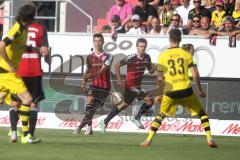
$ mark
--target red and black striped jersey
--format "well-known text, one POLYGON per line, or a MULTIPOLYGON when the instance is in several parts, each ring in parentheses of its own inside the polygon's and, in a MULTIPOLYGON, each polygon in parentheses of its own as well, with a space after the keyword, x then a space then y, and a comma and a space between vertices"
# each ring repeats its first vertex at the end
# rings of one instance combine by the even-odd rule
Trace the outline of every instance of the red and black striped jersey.
POLYGON ((28 26, 28 38, 26 44, 26 50, 23 52, 22 57, 19 64, 18 73, 21 77, 30 77, 41 76, 42 74, 41 61, 41 57, 40 52, 33 48, 38 48, 38 49, 43 46, 49 47, 48 46, 48 41, 46 27, 45 29, 42 25, 35 22, 28 26))
POLYGON ((93 53, 88 56, 87 59, 87 66, 90 73, 96 73, 100 72, 101 69, 103 65, 109 66, 108 67, 108 69, 100 75, 96 77, 91 80, 91 87, 97 87, 105 89, 111 89, 110 74, 110 66, 112 59, 111 55, 104 52, 99 55, 98 55, 93 52, 93 53))
POLYGON ((136 87, 141 86, 143 75, 146 68, 149 70, 150 70, 152 65, 151 59, 149 55, 150 54, 145 53, 143 57, 143 58, 138 57, 137 54, 133 54, 128 56, 120 61, 121 66, 123 65, 127 65, 127 72, 125 84, 125 89, 129 89, 132 87, 136 87))

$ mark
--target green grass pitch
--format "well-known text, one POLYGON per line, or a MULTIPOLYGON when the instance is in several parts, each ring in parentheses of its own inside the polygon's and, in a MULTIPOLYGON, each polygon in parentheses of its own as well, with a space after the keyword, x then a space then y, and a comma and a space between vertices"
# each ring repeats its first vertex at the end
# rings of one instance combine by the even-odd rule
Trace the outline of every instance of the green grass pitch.
POLYGON ((19 141, 17 144, 11 144, 8 142, 9 138, 7 135, 8 130, 5 128, 0 128, 0 160, 18 160, 22 159, 33 160, 77 160, 235 160, 240 158, 240 138, 236 137, 215 137, 216 141, 220 148, 215 149, 209 148, 206 143, 204 136, 180 136, 160 134, 157 135, 154 140, 151 147, 140 147, 139 144, 141 142, 146 138, 147 134, 121 133, 108 133, 104 135, 96 131, 94 135, 86 136, 82 134, 78 135, 72 135, 72 130, 56 130, 38 129, 37 132, 38 137, 42 139, 42 143, 22 145, 19 141))

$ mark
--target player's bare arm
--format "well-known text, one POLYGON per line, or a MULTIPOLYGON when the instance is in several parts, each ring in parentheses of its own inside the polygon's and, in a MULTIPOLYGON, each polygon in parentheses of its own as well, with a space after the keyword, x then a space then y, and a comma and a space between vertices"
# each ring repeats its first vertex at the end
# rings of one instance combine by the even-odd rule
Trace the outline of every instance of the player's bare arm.
POLYGON ((157 69, 156 65, 152 64, 151 63, 151 68, 149 69, 149 73, 152 74, 154 74, 157 69))
POLYGON ((89 69, 87 68, 85 73, 83 77, 83 79, 82 86, 81 86, 83 90, 83 93, 86 93, 87 89, 86 88, 86 83, 88 80, 89 78, 90 80, 90 74, 89 76, 90 72, 89 74, 89 69))
POLYGON ((191 66, 192 77, 194 81, 195 82, 197 87, 199 91, 199 95, 202 97, 206 97, 206 95, 204 91, 202 89, 200 82, 200 77, 199 72, 197 66, 193 66, 192 68, 191 66))
POLYGON ((117 62, 114 66, 117 79, 117 84, 121 87, 125 86, 124 85, 121 78, 120 71, 121 63, 119 62, 117 62))
POLYGON ((157 93, 157 95, 155 99, 155 103, 160 103, 163 96, 164 89, 165 83, 164 76, 163 72, 157 72, 157 77, 156 86, 158 86, 157 93))
POLYGON ((4 41, 3 41, 1 42, 0 43, 0 57, 8 64, 10 68, 10 72, 16 72, 16 70, 9 58, 6 53, 5 50, 6 45, 4 41))

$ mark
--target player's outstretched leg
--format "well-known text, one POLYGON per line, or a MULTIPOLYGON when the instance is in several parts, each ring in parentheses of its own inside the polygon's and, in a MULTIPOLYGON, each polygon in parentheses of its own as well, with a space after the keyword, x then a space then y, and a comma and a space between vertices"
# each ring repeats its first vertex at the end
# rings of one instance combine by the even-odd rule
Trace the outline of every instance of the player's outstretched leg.
POLYGON ((165 114, 162 113, 160 114, 159 115, 155 117, 155 119, 152 123, 151 127, 151 131, 150 131, 148 136, 146 140, 139 145, 144 146, 150 146, 150 145, 152 141, 152 140, 161 124, 163 119, 166 117, 165 114))
POLYGON ((85 135, 92 135, 93 134, 92 125, 92 120, 94 116, 95 112, 100 104, 95 100, 93 106, 93 107, 90 112, 89 119, 87 124, 87 128, 84 134, 85 135))
POLYGON ((148 96, 144 98, 145 102, 145 103, 142 104, 139 111, 138 110, 137 116, 136 114, 132 120, 133 123, 140 129, 144 129, 144 127, 141 121, 141 116, 145 113, 151 108, 154 103, 154 99, 151 97, 148 96))
POLYGON ((201 121, 201 126, 204 128, 207 140, 208 146, 212 148, 217 148, 217 146, 211 134, 210 124, 209 123, 209 119, 207 115, 204 110, 201 110, 199 114, 199 117, 201 121))
POLYGON ((121 110, 117 107, 119 106, 117 106, 112 109, 104 120, 101 120, 99 126, 100 124, 100 129, 102 133, 106 133, 106 128, 108 124, 111 120, 113 118, 119 113, 120 113, 122 109, 121 110))
MULTIPOLYGON (((88 104, 86 106, 86 113, 80 125, 74 130, 73 134, 79 134, 83 127, 84 128, 87 124, 91 124, 94 113, 95 113, 96 107, 92 106, 94 105, 88 104)), ((92 134, 92 130, 91 130, 88 132, 92 134)))

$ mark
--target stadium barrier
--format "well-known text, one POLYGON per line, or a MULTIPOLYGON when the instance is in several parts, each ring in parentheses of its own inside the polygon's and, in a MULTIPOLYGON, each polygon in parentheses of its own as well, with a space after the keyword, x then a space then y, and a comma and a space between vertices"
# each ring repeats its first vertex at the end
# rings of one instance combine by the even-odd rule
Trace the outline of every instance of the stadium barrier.
MULTIPOLYGON (((40 114, 37 127, 42 128, 69 129, 74 129, 84 115, 86 98, 81 92, 80 84, 83 73, 86 67, 86 56, 92 52, 92 34, 63 34, 49 33, 49 39, 51 50, 52 62, 50 66, 43 63, 43 69, 46 74, 43 80, 46 97, 46 99, 39 104, 41 113, 40 114)), ((238 71, 239 65, 238 61, 240 57, 239 53, 239 40, 236 48, 228 48, 228 37, 219 37, 216 46, 211 46, 206 38, 198 37, 191 37, 185 36, 182 43, 191 43, 195 46, 196 51, 194 56, 197 62, 202 77, 202 85, 207 94, 207 98, 201 99, 211 120, 211 125, 214 135, 235 136, 240 136, 240 97, 239 93, 240 87, 240 72, 238 71)), ((189 116, 181 106, 179 106, 175 118, 166 119, 158 133, 191 134, 203 134, 203 130, 200 126, 200 121, 189 116)), ((130 122, 131 115, 135 114, 139 107, 140 102, 136 101, 126 110, 114 119, 108 126, 108 131, 127 132, 148 132, 150 124, 158 110, 159 106, 155 105, 143 120, 146 130, 139 130, 130 122)), ((131 54, 136 51, 136 47, 135 43, 139 36, 127 35, 119 35, 117 41, 112 41, 111 35, 105 35, 105 43, 104 47, 106 51, 114 55, 113 64, 125 55, 131 54)), ((151 56, 153 62, 156 63, 159 53, 168 47, 168 37, 162 37, 143 35, 148 41, 148 46, 147 51, 151 56)), ((111 105, 108 98, 104 107, 97 110, 94 122, 94 130, 99 130, 98 125, 99 119, 103 118, 111 109, 111 105)), ((146 73, 143 82, 143 87, 149 90, 154 89, 155 76, 151 76, 146 73)), ((7 111, 0 111, 0 126, 9 126, 9 119, 7 111)), ((112 80, 113 90, 117 90, 115 83, 115 78, 113 68, 112 71, 112 80)), ((7 110, 6 106, 3 110, 7 110)))
MULTIPOLYGON (((228 47, 229 40, 228 37, 218 37, 217 39, 216 46, 212 46, 209 44, 209 40, 203 37, 193 36, 183 36, 181 44, 187 43, 191 43, 196 47, 196 51, 194 56, 197 62, 200 71, 201 77, 229 78, 240 78, 240 72, 238 71, 239 65, 240 54, 239 53, 240 41, 237 41, 236 47, 232 48, 228 47)), ((76 68, 72 73, 82 73, 82 69, 81 64, 85 65, 81 59, 77 60, 71 56, 81 56, 85 59, 87 55, 91 53, 93 47, 92 38, 92 34, 80 33, 63 33, 65 34, 57 33, 49 33, 49 41, 52 51, 52 55, 61 55, 63 62, 63 72, 69 73, 69 67, 68 63, 71 59, 75 60, 75 64, 76 68)), ((108 52, 116 56, 132 54, 136 52, 136 40, 141 37, 148 39, 148 46, 147 51, 151 56, 153 62, 156 63, 157 62, 157 58, 160 52, 169 47, 169 42, 167 36, 163 36, 137 35, 129 35, 119 34, 117 40, 113 41, 110 34, 105 34, 105 42, 104 49, 108 52)), ((51 66, 51 72, 54 72, 59 66, 59 61, 53 58, 53 62, 51 66)), ((48 72, 49 67, 47 64, 43 63, 44 72, 48 72)))
MULTIPOLYGON (((182 134, 204 135, 204 131, 201 127, 199 119, 172 118, 166 118, 163 122, 158 131, 158 133, 182 134)), ((37 124, 37 128, 60 129, 75 129, 79 125, 79 121, 75 120, 75 118, 69 114, 65 115, 65 119, 63 120, 56 117, 54 113, 39 113, 38 118, 37 124)), ((143 124, 146 130, 141 130, 136 127, 131 121, 131 116, 117 116, 108 124, 107 131, 112 132, 126 132, 147 133, 150 131, 152 119, 154 121, 154 117, 146 119, 143 118, 143 124)), ((240 122, 237 121, 211 119, 210 120, 211 127, 213 135, 224 136, 240 136, 240 122)), ((6 111, 2 111, 0 114, 0 125, 4 127, 9 127, 10 124, 9 119, 9 113, 6 111)), ((99 124, 99 120, 104 118, 106 116, 101 116, 94 119, 93 122, 93 131, 100 131, 99 124)), ((21 126, 20 122, 18 126, 21 126)), ((85 130, 86 128, 82 129, 85 130)))

